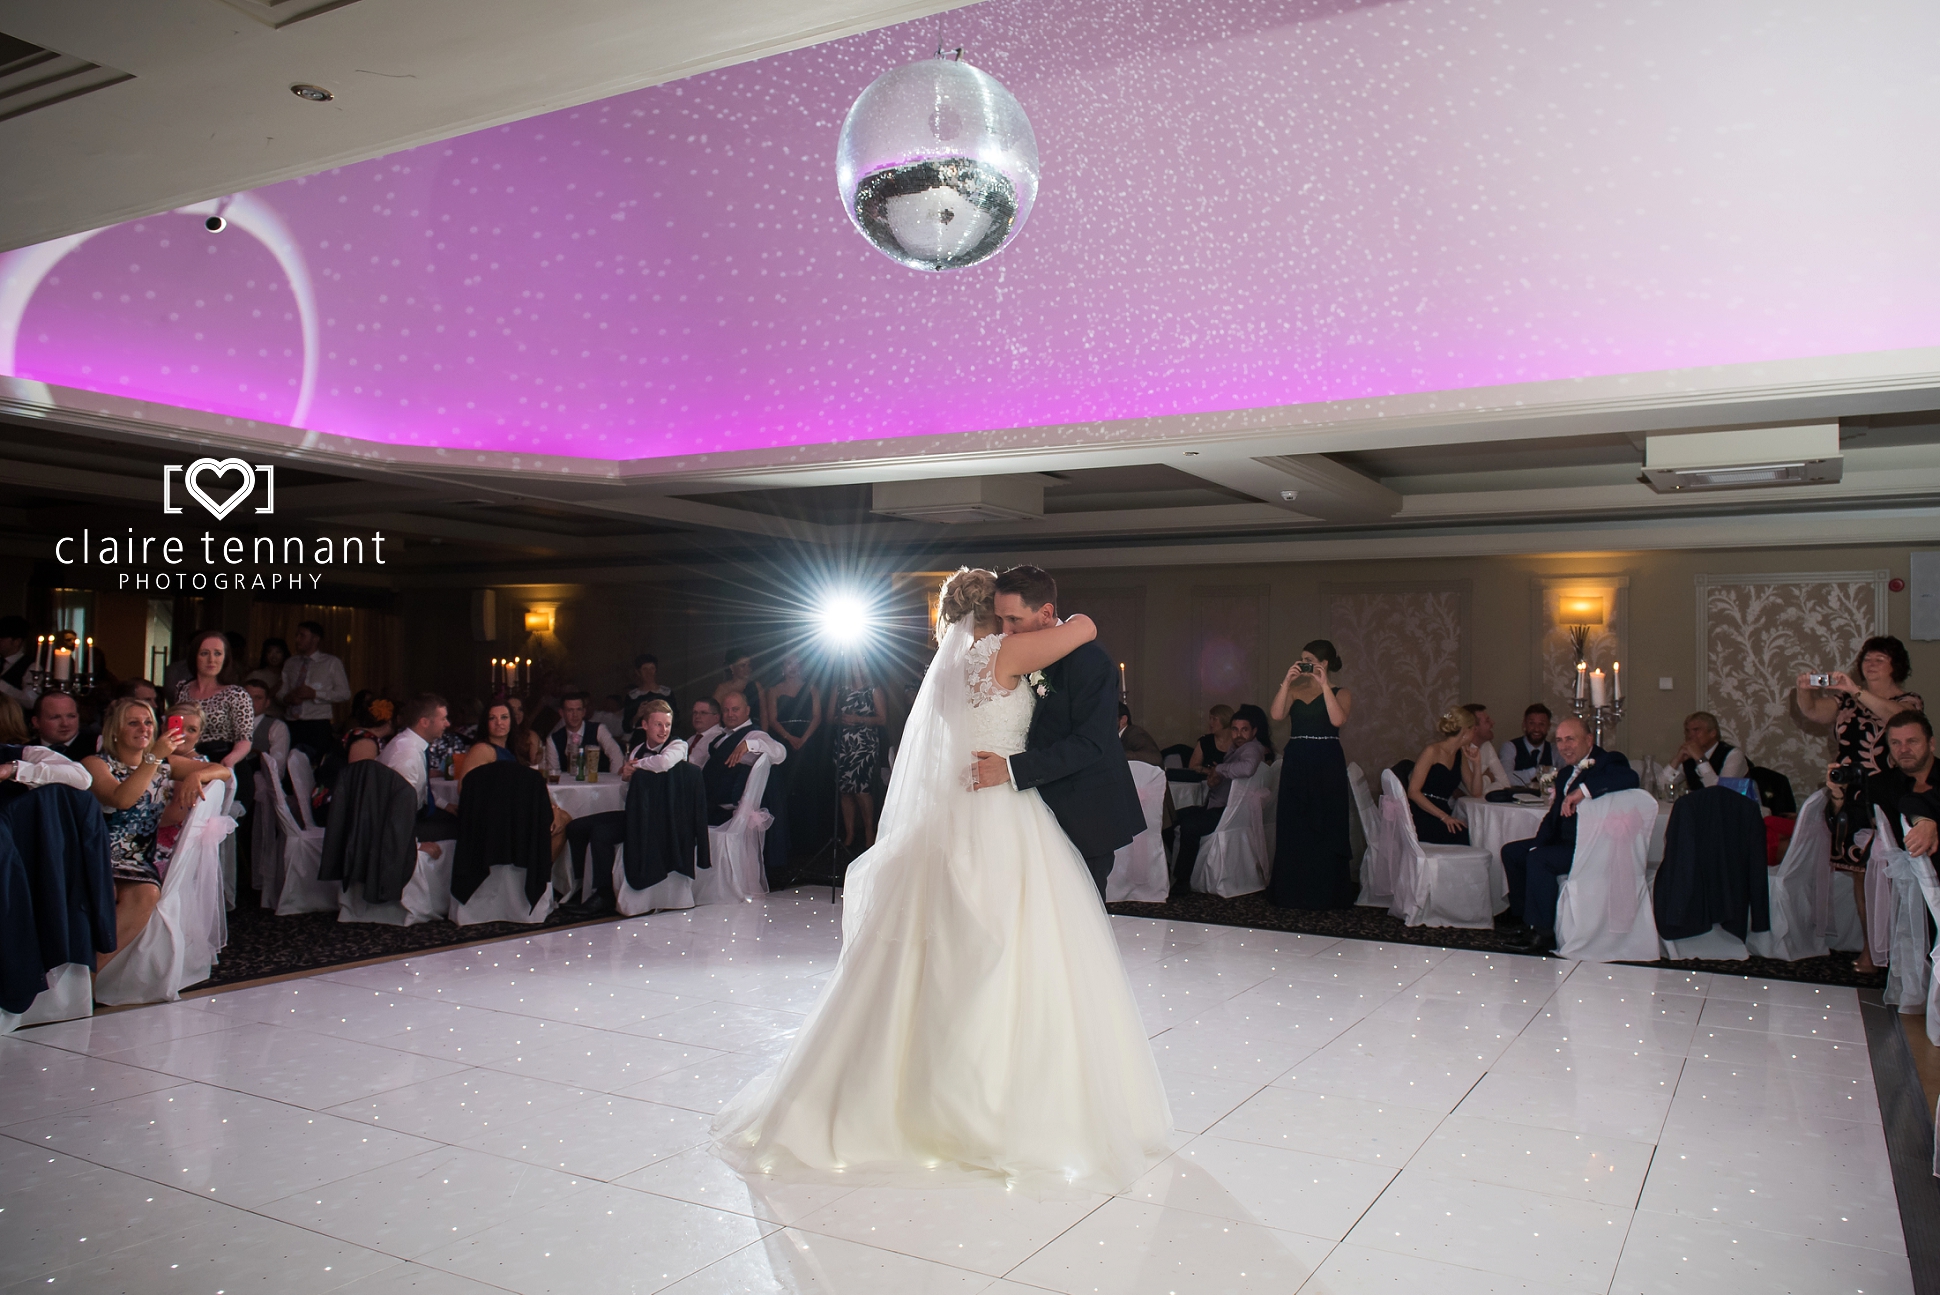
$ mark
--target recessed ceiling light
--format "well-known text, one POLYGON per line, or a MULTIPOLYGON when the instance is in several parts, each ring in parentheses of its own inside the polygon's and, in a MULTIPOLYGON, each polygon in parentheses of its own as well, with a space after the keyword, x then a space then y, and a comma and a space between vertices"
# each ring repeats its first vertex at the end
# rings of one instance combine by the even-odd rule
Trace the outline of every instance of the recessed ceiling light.
POLYGON ((311 84, 300 83, 290 86, 291 93, 304 100, 314 102, 328 102, 334 99, 333 93, 325 88, 311 84))

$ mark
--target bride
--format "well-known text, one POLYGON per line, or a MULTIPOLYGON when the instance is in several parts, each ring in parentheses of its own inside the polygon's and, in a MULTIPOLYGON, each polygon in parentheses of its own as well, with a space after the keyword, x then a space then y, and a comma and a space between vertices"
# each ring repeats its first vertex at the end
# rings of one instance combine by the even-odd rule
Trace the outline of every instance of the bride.
POLYGON ((783 1061, 732 1099, 715 1123, 719 1153, 745 1171, 852 1183, 931 1182, 940 1174, 969 1172, 1033 1189, 1123 1190, 1164 1153, 1172 1119, 1150 1045, 1094 882, 1036 790, 970 789, 971 751, 1022 752, 1036 699, 1023 679, 1095 637, 1095 626, 1082 615, 1040 632, 997 634, 994 575, 962 568, 942 588, 941 643, 911 713, 875 846, 851 865, 845 889, 841 953, 828 984, 783 1061))

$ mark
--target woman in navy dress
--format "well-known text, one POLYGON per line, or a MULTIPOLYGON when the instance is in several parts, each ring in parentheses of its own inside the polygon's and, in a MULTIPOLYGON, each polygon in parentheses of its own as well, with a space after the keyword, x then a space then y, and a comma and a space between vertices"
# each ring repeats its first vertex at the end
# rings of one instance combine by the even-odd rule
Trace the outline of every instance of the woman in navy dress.
POLYGON ((1468 844, 1467 824, 1453 814, 1453 800, 1464 795, 1479 799, 1485 794, 1477 751, 1469 745, 1469 734, 1477 722, 1473 713, 1458 705, 1445 713, 1437 720, 1437 739, 1422 751, 1416 760, 1406 789, 1418 838, 1423 844, 1468 844))
POLYGON ((1352 878, 1348 814, 1352 813, 1352 796, 1339 735, 1351 712, 1352 700, 1348 690, 1334 686, 1331 675, 1342 667, 1334 644, 1321 638, 1306 645, 1277 690, 1269 710, 1273 720, 1291 719, 1291 728, 1283 753, 1276 826, 1277 842, 1269 893, 1276 906, 1323 911, 1351 906, 1357 893, 1352 878))

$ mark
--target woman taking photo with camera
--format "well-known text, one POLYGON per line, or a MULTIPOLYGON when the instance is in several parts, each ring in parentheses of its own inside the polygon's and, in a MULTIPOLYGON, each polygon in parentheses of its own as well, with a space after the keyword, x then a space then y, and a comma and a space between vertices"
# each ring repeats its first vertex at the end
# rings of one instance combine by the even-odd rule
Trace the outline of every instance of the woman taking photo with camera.
POLYGON ((1348 818, 1353 803, 1339 734, 1349 717, 1353 700, 1346 689, 1334 687, 1331 675, 1342 667, 1332 642, 1322 639, 1308 643, 1281 683, 1269 707, 1272 720, 1292 719, 1283 754, 1276 827, 1277 843, 1269 896, 1277 906, 1311 910, 1339 909, 1352 905, 1356 892, 1350 873, 1351 855, 1348 818))

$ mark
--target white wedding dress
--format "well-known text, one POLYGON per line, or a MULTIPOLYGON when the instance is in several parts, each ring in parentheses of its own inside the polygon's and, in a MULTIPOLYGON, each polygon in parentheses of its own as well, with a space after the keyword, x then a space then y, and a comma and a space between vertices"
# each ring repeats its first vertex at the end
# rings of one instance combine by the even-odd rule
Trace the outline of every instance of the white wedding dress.
POLYGON ((744 1170, 786 1178, 868 1183, 926 1183, 969 1172, 1040 1192, 1068 1188, 1121 1191, 1166 1152, 1172 1119, 1151 1048, 1094 881, 1037 791, 966 786, 972 751, 1022 752, 1036 701, 1026 686, 1003 692, 990 675, 1001 636, 974 640, 961 620, 948 630, 910 717, 876 845, 852 865, 845 888, 842 950, 824 993, 780 1065, 748 1084, 715 1121, 718 1152, 744 1170))

